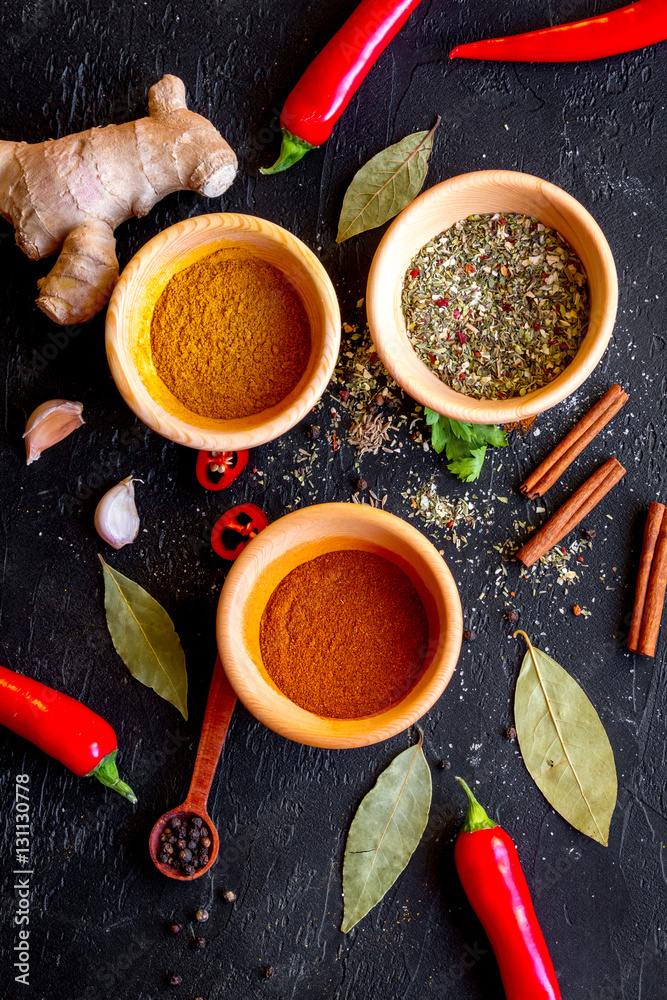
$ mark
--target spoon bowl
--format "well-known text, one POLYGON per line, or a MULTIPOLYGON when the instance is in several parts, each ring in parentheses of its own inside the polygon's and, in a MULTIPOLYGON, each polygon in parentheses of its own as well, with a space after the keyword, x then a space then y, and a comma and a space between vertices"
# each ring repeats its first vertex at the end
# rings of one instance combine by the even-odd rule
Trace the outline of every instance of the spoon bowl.
POLYGON ((236 702, 236 695, 225 675, 221 660, 217 656, 210 687, 202 730, 189 791, 183 803, 162 815, 154 825, 149 837, 149 854, 158 871, 170 878, 182 881, 190 881, 200 877, 208 871, 216 861, 219 851, 219 834, 207 811, 207 802, 218 762, 236 702), (183 819, 191 815, 199 816, 210 831, 211 843, 208 862, 189 875, 176 871, 173 867, 159 861, 160 837, 167 824, 176 817, 183 819))
POLYGON ((182 804, 169 812, 162 815, 154 825, 149 838, 149 849, 153 862, 161 873, 171 878, 183 881, 189 881, 202 875, 209 870, 216 861, 219 851, 219 836, 218 831, 205 808, 195 802, 189 796, 182 804), (159 861, 160 845, 160 837, 163 831, 175 817, 185 821, 191 815, 200 816, 210 833, 211 845, 209 852, 209 860, 207 864, 199 868, 190 876, 176 871, 170 866, 159 861))

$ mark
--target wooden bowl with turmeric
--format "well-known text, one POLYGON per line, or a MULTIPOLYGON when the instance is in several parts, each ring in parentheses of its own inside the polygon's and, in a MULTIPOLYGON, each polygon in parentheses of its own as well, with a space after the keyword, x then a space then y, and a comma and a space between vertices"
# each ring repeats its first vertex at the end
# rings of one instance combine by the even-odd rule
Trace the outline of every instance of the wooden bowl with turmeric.
POLYGON ((248 545, 233 565, 222 590, 217 615, 218 648, 226 673, 241 702, 266 726, 288 738, 309 745, 332 748, 350 748, 380 742, 410 727, 433 706, 451 679, 460 651, 462 636, 462 615, 457 585, 439 552, 416 528, 390 513, 361 505, 330 503, 296 510, 270 525, 248 545))
POLYGON ((321 396, 333 372, 340 347, 340 314, 334 287, 318 259, 298 238, 271 222, 251 216, 221 213, 192 217, 166 229, 143 246, 124 269, 110 301, 106 324, 106 348, 112 375, 125 401, 143 422, 168 439, 193 448, 214 451, 241 451, 274 440, 302 420, 321 396))

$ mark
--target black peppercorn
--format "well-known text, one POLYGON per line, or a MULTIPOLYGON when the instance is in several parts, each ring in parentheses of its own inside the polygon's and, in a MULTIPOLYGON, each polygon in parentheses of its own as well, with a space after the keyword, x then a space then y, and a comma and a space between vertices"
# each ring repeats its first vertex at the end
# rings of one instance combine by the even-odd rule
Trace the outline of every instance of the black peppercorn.
POLYGON ((180 986, 182 983, 182 977, 178 974, 173 974, 169 981, 171 985, 176 986, 180 986))
POLYGON ((475 631, 471 630, 464 630, 462 636, 463 640, 468 641, 473 641, 476 639, 476 635, 475 631))
POLYGON ((517 740, 517 732, 515 727, 511 726, 506 729, 505 734, 508 740, 513 741, 517 740))
POLYGON ((168 843, 164 845, 163 850, 165 854, 169 855, 173 854, 174 850, 174 848, 172 844, 168 843))
POLYGON ((200 829, 200 836, 203 837, 208 837, 210 836, 210 832, 208 828, 209 827, 203 826, 200 829))
POLYGON ((265 968, 264 973, 265 978, 268 979, 273 978, 275 971, 273 966, 269 966, 265 968))
POLYGON ((188 863, 192 860, 192 853, 189 849, 185 848, 180 850, 178 855, 181 861, 188 863))
POLYGON ((160 863, 164 864, 168 863, 169 858, 170 857, 166 854, 161 853, 158 857, 158 859, 160 863))
POLYGON ((230 890, 226 890, 228 891, 223 892, 222 897, 225 902, 231 903, 235 901, 237 897, 235 893, 230 890))
POLYGON ((181 838, 177 840, 176 845, 181 850, 187 847, 187 842, 185 839, 181 838))
POLYGON ((367 483, 363 478, 360 478, 357 482, 357 486, 358 490, 362 491, 366 489, 368 484, 367 483))
POLYGON ((321 429, 318 425, 312 425, 310 429, 310 435, 312 439, 316 440, 320 437, 321 429))
POLYGON ((195 942, 195 947, 199 950, 203 950, 206 946, 206 941, 203 937, 198 937, 195 942))
POLYGON ((178 934, 183 930, 183 925, 175 921, 170 927, 171 932, 174 934, 178 934))
POLYGON ((200 844, 203 849, 208 849, 211 845, 211 839, 205 835, 200 838, 200 844))
POLYGON ((594 539, 596 536, 596 530, 594 529, 584 529, 583 532, 584 536, 588 539, 594 539))
POLYGON ((436 765, 438 769, 443 770, 451 769, 451 765, 449 761, 439 760, 436 765))
POLYGON ((198 909, 195 914, 195 919, 200 922, 208 921, 209 917, 209 912, 205 909, 198 909))
POLYGON ((196 850, 198 845, 196 840, 189 840, 187 844, 187 846, 188 850, 192 851, 192 852, 196 850))
POLYGON ((193 866, 189 864, 186 864, 183 869, 184 873, 185 874, 189 876, 193 874, 195 870, 193 866))
POLYGON ((192 821, 192 825, 196 827, 201 827, 204 821, 200 818, 202 817, 195 816, 192 821))
POLYGON ((515 623, 519 621, 520 616, 519 612, 515 610, 511 610, 505 614, 505 618, 511 623, 515 623))

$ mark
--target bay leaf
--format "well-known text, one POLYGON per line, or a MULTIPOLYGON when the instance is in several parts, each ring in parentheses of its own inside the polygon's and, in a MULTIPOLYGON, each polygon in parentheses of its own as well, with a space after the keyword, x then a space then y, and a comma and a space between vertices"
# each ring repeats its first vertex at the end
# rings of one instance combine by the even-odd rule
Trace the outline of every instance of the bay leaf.
POLYGON ((545 797, 557 812, 575 828, 607 847, 609 829, 617 795, 617 779, 613 752, 607 735, 594 707, 578 683, 551 657, 533 646, 525 632, 517 631, 527 641, 528 649, 521 667, 515 693, 515 726, 520 747, 526 767, 545 797))
POLYGON ((432 789, 430 771, 422 750, 423 736, 420 730, 418 743, 398 755, 379 777, 375 785, 362 801, 350 826, 345 851, 343 873, 344 913, 341 930, 346 933, 354 927, 383 897, 406 867, 425 830, 430 809, 432 789))
POLYGON ((165 609, 140 586, 111 567, 100 557, 104 571, 105 593, 105 607, 108 627, 115 648, 134 678, 150 688, 177 708, 187 721, 187 676, 184 652, 172 621, 165 609))
POLYGON ((395 216, 413 200, 422 188, 427 173, 429 157, 433 147, 433 135, 440 121, 440 116, 431 130, 411 134, 372 157, 354 176, 345 194, 340 217, 336 242, 340 243, 353 236, 381 225, 395 216))

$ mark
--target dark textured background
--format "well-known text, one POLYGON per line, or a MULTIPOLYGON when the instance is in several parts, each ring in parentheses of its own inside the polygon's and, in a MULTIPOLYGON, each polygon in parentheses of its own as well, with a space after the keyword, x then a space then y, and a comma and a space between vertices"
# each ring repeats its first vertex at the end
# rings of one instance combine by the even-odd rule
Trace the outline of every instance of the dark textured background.
MULTIPOLYGON (((148 87, 166 70, 184 77, 192 109, 209 115, 239 153, 241 172, 226 196, 211 203, 187 192, 167 198, 147 217, 117 231, 121 266, 158 230, 188 216, 219 209, 253 213, 286 226, 317 251, 335 282, 347 322, 363 321, 356 309, 380 231, 335 246, 334 235, 343 192, 357 167, 386 144, 442 118, 427 184, 485 166, 523 169, 561 185, 590 209, 609 239, 620 276, 620 306, 613 341, 598 369, 574 398, 537 422, 538 431, 488 460, 474 494, 494 507, 493 526, 474 529, 465 554, 434 533, 460 583, 464 614, 479 638, 464 648, 454 680, 423 723, 428 760, 451 760, 451 771, 434 769, 433 809, 425 836, 407 870, 381 904, 348 937, 341 936, 341 864, 346 828, 362 796, 411 734, 364 750, 332 752, 298 746, 268 731, 240 707, 236 710, 209 805, 224 844, 211 876, 182 887, 153 871, 145 843, 155 817, 182 799, 190 777, 214 654, 213 614, 225 571, 206 544, 206 529, 228 505, 251 498, 275 520, 291 505, 349 498, 358 473, 349 445, 334 453, 325 434, 317 446, 313 488, 304 490, 294 476, 300 446, 310 448, 305 426, 254 453, 251 463, 264 474, 244 475, 227 494, 204 494, 194 479, 194 455, 142 428, 122 402, 108 374, 103 345, 104 316, 69 332, 54 327, 33 305, 36 279, 52 265, 29 263, 0 225, 0 369, 4 374, 0 463, 1 566, 0 651, 2 662, 62 688, 107 716, 119 734, 121 769, 140 797, 137 809, 91 781, 79 780, 10 733, 2 732, 2 910, 1 997, 146 1000, 162 995, 174 970, 184 977, 179 997, 471 1000, 503 995, 494 959, 454 875, 452 847, 463 801, 452 775, 478 780, 480 797, 516 840, 566 999, 664 997, 667 879, 665 769, 665 635, 653 661, 623 651, 644 509, 650 500, 665 500, 663 437, 667 327, 663 302, 667 228, 664 46, 583 65, 449 64, 444 56, 455 43, 487 34, 525 30, 615 8, 618 0, 473 0, 426 0, 375 67, 328 143, 287 174, 263 179, 256 170, 277 152, 269 122, 300 73, 355 3, 221 0, 47 2, 8 0, 1 12, 0 137, 33 141, 145 114, 148 87), (616 754, 620 796, 606 850, 574 831, 550 809, 524 770, 519 751, 504 738, 521 651, 507 636, 506 607, 488 582, 499 562, 490 545, 514 534, 514 519, 540 520, 513 491, 539 457, 615 379, 632 394, 625 409, 575 464, 547 500, 551 510, 610 453, 626 465, 629 475, 587 522, 598 534, 580 581, 565 595, 552 578, 538 595, 509 568, 522 625, 581 682, 598 709, 616 754), (93 511, 100 494, 130 472, 144 480, 137 490, 143 530, 134 546, 104 556, 160 599, 173 616, 187 654, 191 687, 189 722, 131 678, 113 650, 105 625, 93 511), (12 796, 15 773, 29 773, 34 817, 30 988, 13 985, 12 796), (42 400, 60 396, 84 401, 86 426, 26 469, 21 438, 27 414, 42 400), (173 918, 188 919, 200 904, 210 909, 205 952, 194 952, 192 926, 177 940, 164 929, 173 918), (575 601, 592 610, 590 618, 572 616, 575 601), (58 356, 43 364, 43 348, 55 342, 58 356), (239 895, 233 907, 220 900, 228 887, 239 895), (270 982, 260 972, 271 963, 277 972, 270 982)), ((405 431, 403 456, 364 457, 360 467, 372 488, 388 492, 387 510, 406 516, 412 510, 401 494, 435 472, 441 493, 465 493, 434 454, 412 446, 405 431)), ((316 418, 326 427, 331 398, 316 418)))

